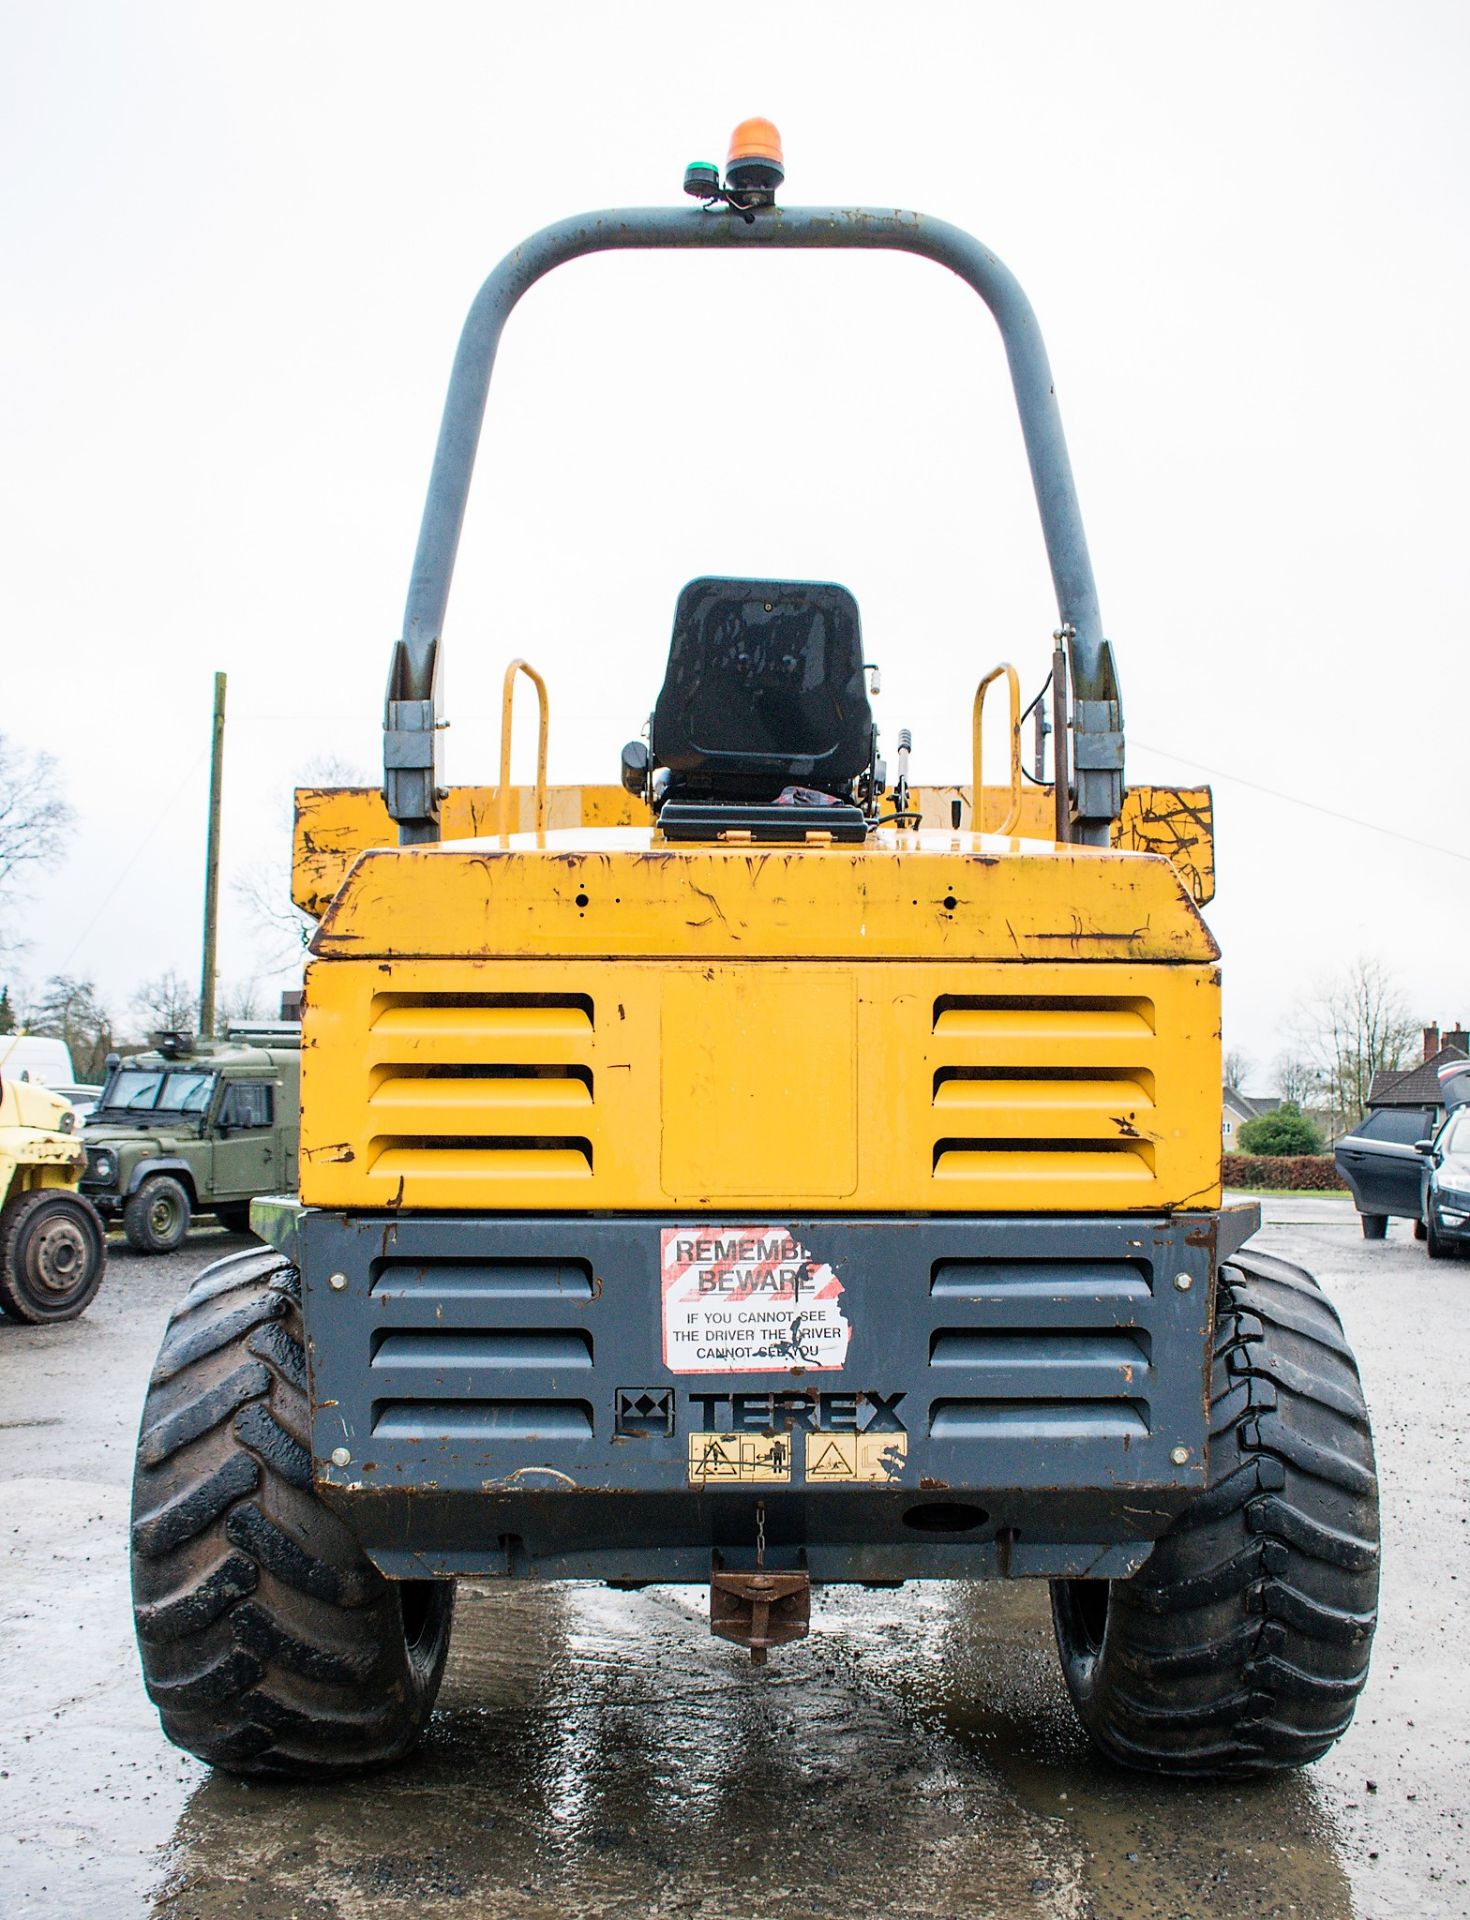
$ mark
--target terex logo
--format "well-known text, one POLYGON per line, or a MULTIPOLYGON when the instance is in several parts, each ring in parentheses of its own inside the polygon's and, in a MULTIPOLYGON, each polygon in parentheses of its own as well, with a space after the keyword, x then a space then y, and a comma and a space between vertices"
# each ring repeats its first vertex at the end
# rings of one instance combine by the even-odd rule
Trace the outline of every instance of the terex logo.
POLYGON ((901 1391, 885 1395, 871 1390, 859 1392, 827 1392, 789 1390, 763 1393, 693 1393, 688 1396, 693 1413, 692 1425, 696 1431, 767 1433, 800 1429, 806 1432, 906 1432, 906 1428, 896 1409, 907 1394, 901 1391))

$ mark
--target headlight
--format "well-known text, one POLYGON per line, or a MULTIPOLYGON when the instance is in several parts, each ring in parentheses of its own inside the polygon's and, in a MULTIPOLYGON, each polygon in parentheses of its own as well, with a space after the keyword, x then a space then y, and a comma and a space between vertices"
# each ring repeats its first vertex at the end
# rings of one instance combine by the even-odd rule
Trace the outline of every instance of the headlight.
POLYGON ((94 1150, 89 1156, 89 1177, 102 1181, 110 1181, 114 1178, 117 1168, 116 1156, 110 1150, 94 1150))
POLYGON ((65 1134, 70 1134, 75 1130, 77 1119, 75 1111, 69 1107, 59 1116, 58 1124, 59 1130, 65 1134))

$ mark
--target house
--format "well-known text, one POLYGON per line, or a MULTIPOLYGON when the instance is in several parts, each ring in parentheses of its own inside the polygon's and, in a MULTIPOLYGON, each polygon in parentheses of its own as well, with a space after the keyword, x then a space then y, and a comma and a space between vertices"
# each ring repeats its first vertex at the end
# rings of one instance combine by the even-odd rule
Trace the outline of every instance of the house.
POLYGON ((1368 1109, 1393 1108, 1416 1108, 1424 1111, 1427 1117, 1425 1133, 1428 1137, 1442 1121, 1448 1108, 1470 1102, 1470 1036, 1463 1026, 1447 1030, 1442 1037, 1437 1023, 1423 1029, 1423 1060, 1408 1069, 1381 1071, 1375 1075, 1369 1092, 1368 1109))
POLYGON ((1239 1129, 1246 1121, 1277 1110, 1283 1102, 1279 1096, 1250 1096, 1227 1084, 1223 1090, 1222 1117, 1222 1151, 1228 1153, 1240 1151, 1237 1140, 1239 1129))

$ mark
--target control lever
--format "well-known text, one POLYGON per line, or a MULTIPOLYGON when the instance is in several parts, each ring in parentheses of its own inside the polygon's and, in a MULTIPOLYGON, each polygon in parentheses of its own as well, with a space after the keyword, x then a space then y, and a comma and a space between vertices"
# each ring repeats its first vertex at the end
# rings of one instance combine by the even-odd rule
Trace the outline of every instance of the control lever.
POLYGON ((893 791, 896 814, 907 814, 909 810, 908 766, 912 743, 911 730, 904 728, 899 731, 897 738, 897 776, 893 791))

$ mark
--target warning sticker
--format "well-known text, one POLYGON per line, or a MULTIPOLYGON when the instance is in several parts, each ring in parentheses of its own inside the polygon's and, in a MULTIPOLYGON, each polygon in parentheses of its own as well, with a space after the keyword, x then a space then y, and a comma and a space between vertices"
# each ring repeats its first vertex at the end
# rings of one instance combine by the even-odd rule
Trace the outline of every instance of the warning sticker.
POLYGON ((661 1237, 663 1357, 667 1369, 678 1374, 838 1371, 844 1364, 852 1329, 839 1304, 844 1288, 830 1266, 815 1262, 787 1228, 779 1226, 710 1227, 665 1228, 661 1237))
POLYGON ((900 1477, 906 1460, 908 1436, 906 1432, 848 1433, 811 1432, 806 1435, 805 1477, 809 1484, 895 1481, 900 1477))
POLYGON ((688 1478, 692 1483, 719 1482, 790 1482, 793 1444, 787 1435, 770 1436, 738 1433, 691 1433, 688 1437, 688 1478))

